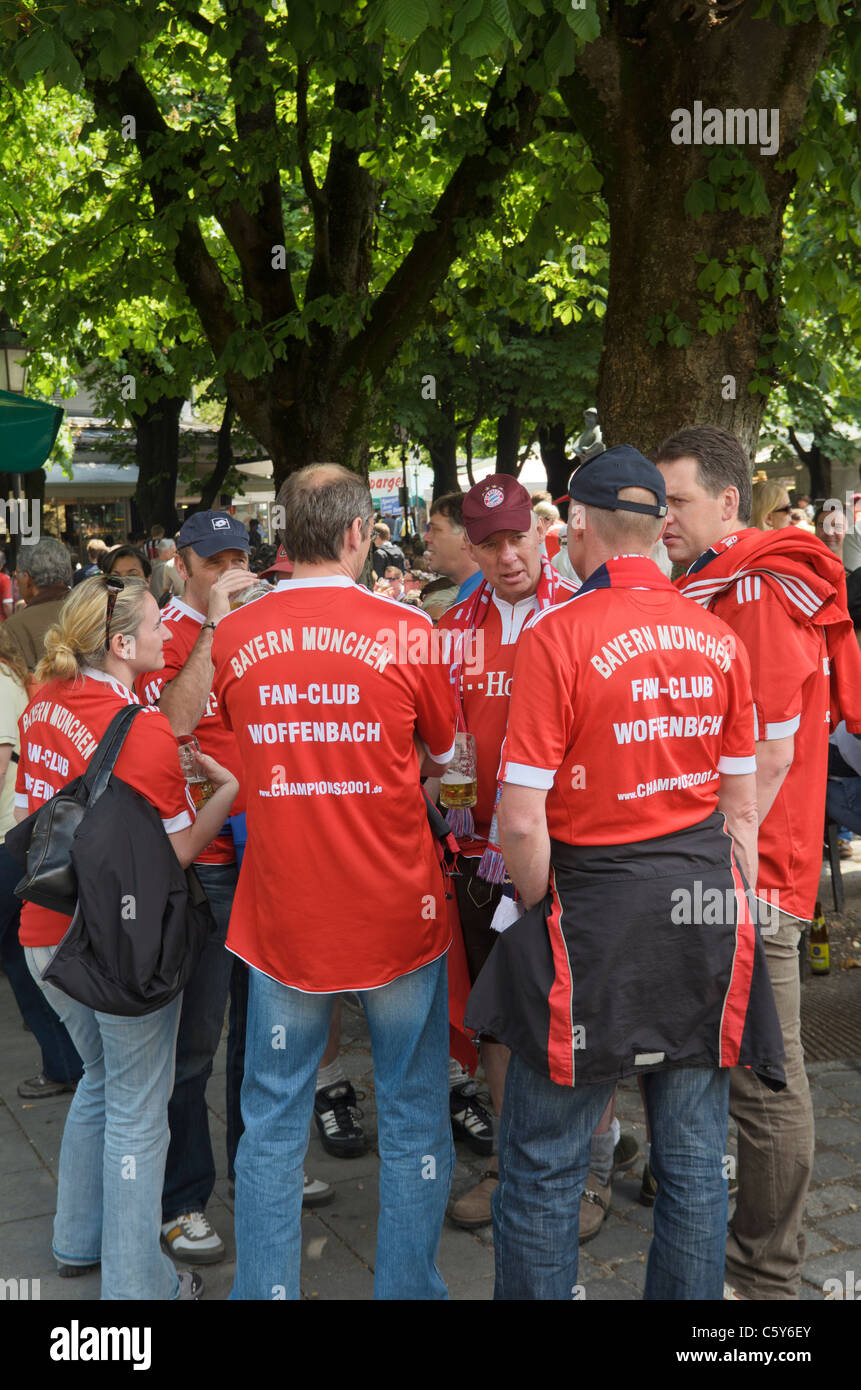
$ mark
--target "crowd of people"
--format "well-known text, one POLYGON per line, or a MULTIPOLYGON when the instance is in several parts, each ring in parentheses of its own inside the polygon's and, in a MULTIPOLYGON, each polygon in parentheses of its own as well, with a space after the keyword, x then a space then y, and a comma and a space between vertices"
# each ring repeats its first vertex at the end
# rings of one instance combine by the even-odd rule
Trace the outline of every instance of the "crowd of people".
POLYGON ((180 865, 193 865, 211 907, 213 930, 183 995, 139 1018, 91 1010, 43 978, 70 920, 13 892, 21 870, 0 848, 0 927, 4 969, 42 1051, 42 1073, 18 1088, 31 1097, 73 1090, 61 1151, 53 1254, 63 1278, 100 1266, 103 1299, 197 1299, 203 1284, 197 1267, 224 1258, 224 1242, 205 1213, 216 1175, 204 1093, 227 1013, 227 1173, 235 1185, 236 1299, 299 1298, 302 1208, 333 1200, 333 1190, 304 1170, 311 1124, 330 1153, 347 1159, 367 1150, 356 1093, 339 1058, 340 996, 357 994, 367 1018, 373 1057, 381 1172, 375 1298, 445 1299, 436 1254, 445 1217, 467 1230, 493 1224, 498 1299, 570 1299, 577 1284, 578 1244, 597 1237, 610 1205, 613 1175, 632 1166, 639 1150, 614 1117, 616 1083, 638 1077, 649 1130, 640 1199, 656 1213, 644 1295, 650 1299, 797 1299, 815 1135, 800 1038, 797 947, 820 881, 831 727, 840 731, 843 772, 861 729, 861 670, 839 541, 854 528, 823 513, 794 526, 786 492, 751 488, 751 465, 734 435, 702 426, 674 434, 650 458, 618 445, 580 464, 557 502, 502 474, 433 501, 425 537, 393 542, 362 479, 335 464, 314 464, 290 476, 277 495, 286 522, 277 552, 225 511, 194 512, 172 542, 155 529, 144 547, 91 545, 77 575, 64 545, 48 537, 19 551, 17 579, 26 606, 0 626, 0 834, 29 817, 83 771, 117 710, 140 703, 115 770, 156 812, 180 865), (455 1138, 489 1160, 480 1183, 450 1206, 455 1138), (728 1232, 727 1122, 732 1114, 740 1136, 735 1212, 728 1232), (191 772, 181 770, 178 742, 196 741, 191 772), (379 862, 397 863, 380 907, 379 862))

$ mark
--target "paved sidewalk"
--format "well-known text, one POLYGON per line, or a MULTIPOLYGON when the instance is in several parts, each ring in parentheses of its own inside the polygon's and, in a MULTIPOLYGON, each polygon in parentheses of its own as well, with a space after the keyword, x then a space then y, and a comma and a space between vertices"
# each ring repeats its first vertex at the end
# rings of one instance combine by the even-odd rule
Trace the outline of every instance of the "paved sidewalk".
MULTIPOLYGON (((17 1081, 38 1071, 38 1052, 32 1035, 24 1031, 6 977, 0 975, 0 1278, 41 1279, 41 1300, 87 1300, 99 1297, 99 1275, 60 1281, 50 1251, 59 1148, 69 1097, 27 1103, 16 1096, 17 1081)), ((843 1284, 851 1270, 861 1279, 861 1057, 809 1064, 816 1119, 817 1154, 807 1213, 807 1252, 802 1299, 823 1299, 823 1281, 834 1277, 843 1284)), ((360 1159, 343 1161, 325 1155, 314 1130, 306 1165, 309 1173, 334 1185, 336 1201, 304 1218, 303 1295, 310 1299, 371 1299, 375 1243, 378 1161, 375 1151, 360 1159)), ((615 1184, 611 1212, 597 1238, 582 1249, 580 1275, 587 1299, 632 1300, 641 1298, 652 1216, 638 1201, 645 1133, 638 1088, 626 1083, 618 1092, 618 1112, 624 1128, 636 1135, 642 1151, 633 1171, 615 1184)), ((224 1037, 207 1094, 219 1179, 207 1213, 227 1245, 227 1258, 219 1265, 203 1268, 207 1299, 225 1299, 232 1284, 234 1255, 232 1209, 225 1178, 224 1037)), ((472 1234, 446 1223, 438 1261, 453 1299, 491 1299, 493 1286, 493 1254, 490 1228, 472 1234)), ((346 1004, 343 1013, 344 1062, 358 1090, 365 1091, 363 1123, 373 1146, 377 1136, 370 1048, 363 1016, 346 1004)), ((480 1177, 485 1163, 460 1144, 452 1194, 455 1199, 480 1177)), ((861 901, 861 873, 853 875, 848 892, 861 901)))

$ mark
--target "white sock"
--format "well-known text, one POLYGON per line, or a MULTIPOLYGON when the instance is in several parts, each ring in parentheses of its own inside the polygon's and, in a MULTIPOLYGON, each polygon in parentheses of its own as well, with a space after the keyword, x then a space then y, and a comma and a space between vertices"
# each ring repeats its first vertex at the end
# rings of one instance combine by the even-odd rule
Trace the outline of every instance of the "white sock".
POLYGON ((465 1082, 469 1081, 470 1078, 468 1073, 456 1059, 450 1057, 449 1074, 449 1085, 450 1089, 465 1082))
POLYGON ((613 1137, 613 1144, 614 1148, 619 1142, 621 1134, 621 1127, 618 1118, 614 1115, 611 1124, 611 1130, 613 1137))
POLYGON ((318 1068, 316 1088, 317 1090, 337 1084, 346 1080, 346 1078, 340 1058, 336 1058, 334 1062, 318 1068))

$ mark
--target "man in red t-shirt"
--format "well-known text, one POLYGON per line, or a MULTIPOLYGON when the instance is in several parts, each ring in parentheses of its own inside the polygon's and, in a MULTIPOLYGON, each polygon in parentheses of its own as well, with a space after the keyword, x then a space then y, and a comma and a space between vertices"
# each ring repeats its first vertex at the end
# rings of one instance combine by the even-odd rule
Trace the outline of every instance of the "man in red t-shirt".
POLYGON ((446 959, 449 940, 442 876, 427 819, 419 775, 439 776, 452 756, 455 718, 450 686, 427 616, 358 586, 371 544, 373 508, 367 484, 339 465, 318 463, 290 476, 277 496, 286 518, 283 541, 295 567, 290 580, 220 623, 214 644, 215 695, 239 744, 246 779, 248 838, 228 933, 228 947, 250 966, 241 1138, 236 1161, 237 1270, 232 1299, 299 1298, 302 1173, 318 1073, 336 997, 341 991, 358 990, 368 1018, 377 1094, 381 1174, 375 1286, 376 1298, 445 1298, 445 1288, 435 1264, 453 1163, 447 1096, 449 1034, 446 959))
MULTIPOLYGON (((461 872, 454 881, 470 979, 473 984, 499 934, 490 926, 503 897, 504 870, 496 841, 494 821, 500 753, 505 732, 516 649, 524 624, 536 611, 571 599, 578 586, 560 576, 542 556, 543 533, 526 488, 509 475, 493 474, 478 482, 463 498, 462 513, 470 557, 478 564, 483 582, 440 618, 439 629, 457 634, 451 673, 459 713, 458 730, 475 740, 477 775, 476 803, 468 813, 442 807, 460 842, 461 872)), ((481 1055, 497 1122, 492 1121, 476 1098, 474 1081, 456 1083, 451 1090, 452 1123, 456 1132, 478 1151, 492 1155, 482 1180, 455 1204, 450 1214, 454 1222, 470 1230, 491 1223, 491 1197, 497 1185, 496 1129, 501 1112, 509 1050, 488 1034, 481 1039, 481 1055)))
POLYGON ((563 1299, 577 1289, 579 1205, 588 1172, 592 1132, 622 1076, 640 1075, 651 1126, 653 1167, 660 1178, 645 1293, 647 1299, 720 1298, 728 1197, 724 1170, 730 1065, 755 1064, 769 1084, 780 1085, 781 1040, 762 951, 750 916, 741 873, 756 879, 753 716, 746 660, 725 625, 680 597, 649 558, 666 512, 662 479, 636 449, 621 445, 580 466, 570 481, 569 552, 585 583, 573 600, 532 617, 518 647, 501 775, 500 835, 507 868, 527 910, 501 936, 470 996, 466 1023, 492 1029, 512 1047, 501 1127, 500 1184, 493 1201, 498 1299, 563 1299))
POLYGON ((683 430, 663 442, 656 459, 667 485, 668 517, 664 541, 671 560, 689 568, 678 584, 682 591, 723 619, 743 642, 750 660, 756 727, 759 874, 756 894, 767 910, 761 918, 766 951, 786 1048, 787 1091, 771 1097, 741 1068, 732 1073, 731 1110, 739 1129, 739 1194, 727 1247, 727 1296, 755 1299, 797 1299, 805 1248, 802 1222, 814 1151, 813 1115, 800 1038, 799 933, 812 917, 821 870, 830 712, 839 719, 833 702, 843 700, 846 719, 858 710, 861 666, 846 607, 842 564, 818 539, 791 526, 774 533, 749 528, 751 505, 750 463, 737 439, 722 429, 702 427, 683 430))
MULTIPOLYGON (((177 1045, 175 1084, 169 1107, 170 1145, 166 1165, 161 1235, 174 1258, 192 1263, 213 1263, 223 1258, 225 1246, 204 1213, 216 1180, 205 1091, 222 1030, 233 962, 224 944, 237 878, 236 855, 229 821, 194 864, 208 897, 217 926, 184 993, 177 1045)), ((212 756, 238 778, 240 789, 231 812, 236 817, 244 811, 243 771, 234 735, 225 725, 212 688, 211 640, 217 623, 230 611, 230 598, 254 581, 248 566, 249 544, 245 526, 221 510, 196 512, 183 525, 178 538, 177 570, 186 584, 183 600, 174 598, 162 611, 162 619, 172 638, 164 648, 164 668, 138 678, 136 691, 143 702, 158 706, 168 718, 177 737, 194 733, 204 754, 212 756)), ((238 1041, 231 1036, 228 1049, 228 1070, 238 1041)))

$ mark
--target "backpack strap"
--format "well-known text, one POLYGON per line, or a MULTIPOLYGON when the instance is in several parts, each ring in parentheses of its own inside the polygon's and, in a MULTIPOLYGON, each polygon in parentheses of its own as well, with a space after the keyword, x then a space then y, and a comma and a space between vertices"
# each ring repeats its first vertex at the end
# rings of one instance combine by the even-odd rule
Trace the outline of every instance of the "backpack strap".
POLYGON ((94 804, 103 793, 108 784, 118 757, 134 718, 144 710, 141 705, 131 705, 118 711, 112 719, 99 743, 91 764, 78 789, 76 798, 86 804, 94 804))

